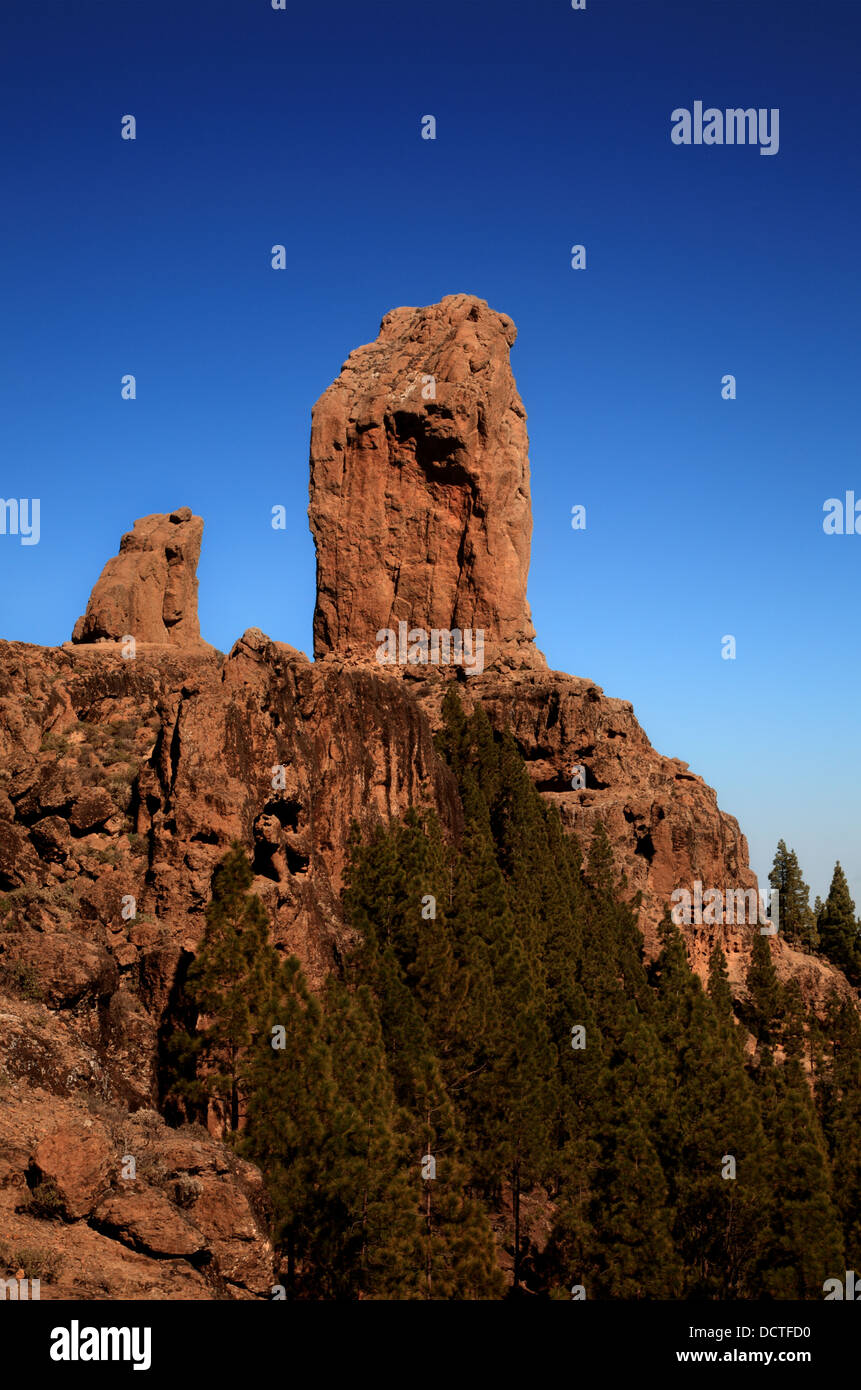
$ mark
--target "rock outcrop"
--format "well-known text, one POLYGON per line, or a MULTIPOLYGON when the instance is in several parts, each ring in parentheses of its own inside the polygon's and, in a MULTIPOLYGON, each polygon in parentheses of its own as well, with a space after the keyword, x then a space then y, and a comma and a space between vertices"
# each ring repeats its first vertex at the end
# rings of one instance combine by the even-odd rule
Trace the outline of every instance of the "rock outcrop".
MULTIPOLYGON (((251 627, 224 657, 199 639, 195 574, 203 524, 187 510, 141 519, 105 568, 71 644, 51 649, 0 640, 0 1265, 44 1267, 42 1298, 263 1298, 274 1279, 260 1175, 202 1128, 169 1129, 160 1117, 162 1045, 175 1020, 178 989, 203 933, 214 868, 235 839, 246 847, 279 951, 296 954, 315 989, 354 944, 339 903, 352 821, 368 830, 417 806, 433 807, 449 840, 462 832, 457 786, 433 744, 448 681, 459 676, 464 706, 480 703, 497 729, 511 729, 537 788, 584 841, 600 818, 631 892, 641 894, 640 925, 651 953, 670 894, 679 887, 755 888, 745 837, 711 790, 684 762, 655 752, 626 701, 609 698, 588 679, 550 671, 535 647, 525 592, 531 526, 525 420, 507 359, 515 328, 480 300, 456 295, 429 309, 393 311, 375 344, 357 351, 314 411, 311 518, 317 547, 316 661, 251 627), (469 676, 430 664, 383 666, 375 661, 377 632, 405 621, 410 628, 486 629, 486 669, 469 676), (116 642, 135 636, 136 659, 126 661, 116 642), (435 377, 436 397, 421 395, 426 377, 435 377), (574 767, 582 768, 585 786, 571 787, 574 767)), ((740 992, 755 926, 683 927, 693 965, 704 976, 713 942, 722 941, 736 993, 740 992)), ((781 978, 797 977, 806 997, 818 1004, 831 987, 849 991, 841 972, 775 938, 771 950, 781 978)))
MULTIPOLYGON (((266 1204, 260 1172, 196 1126, 173 1131, 154 1110, 129 1111, 80 1085, 71 1096, 42 1089, 34 1077, 7 1078, 0 1110, 0 1277, 23 1276, 40 1279, 40 1300, 174 1299, 195 1300, 268 1298, 275 1280, 273 1250, 266 1232, 266 1204)), ((44 1027, 33 1005, 12 1011, 2 1004, 4 1024, 22 1012, 29 1026, 44 1027)), ((54 1044, 67 1065, 78 1058, 59 1037, 54 1044)))
POLYGON ((318 401, 313 411, 309 518, 317 549, 317 601, 314 623, 314 649, 317 660, 332 654, 358 662, 373 663, 380 640, 377 634, 406 622, 407 630, 484 632, 484 663, 500 669, 546 667, 536 646, 526 592, 532 527, 526 418, 508 360, 517 332, 511 319, 490 309, 485 301, 460 293, 425 308, 399 308, 384 316, 377 341, 351 352, 339 376, 318 401))
POLYGON ((119 554, 108 561, 91 594, 85 615, 76 622, 71 642, 78 644, 121 641, 132 635, 136 642, 185 648, 202 646, 197 609, 197 570, 203 531, 203 520, 184 507, 167 514, 155 514, 136 520, 133 530, 121 538, 119 554))

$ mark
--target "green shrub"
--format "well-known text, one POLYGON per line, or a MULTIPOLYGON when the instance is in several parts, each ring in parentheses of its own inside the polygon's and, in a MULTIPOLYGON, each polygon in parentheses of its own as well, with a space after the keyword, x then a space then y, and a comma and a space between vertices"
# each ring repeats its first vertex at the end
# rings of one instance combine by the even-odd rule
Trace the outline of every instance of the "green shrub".
POLYGON ((115 848, 108 848, 95 851, 94 856, 98 863, 115 865, 121 862, 122 856, 120 852, 115 848))
POLYGON ((55 1183, 51 1180, 45 1180, 36 1185, 31 1191, 26 1207, 27 1214, 41 1219, 50 1220, 59 1219, 64 1213, 65 1208, 63 1199, 55 1183))
POLYGON ((180 1173, 174 1185, 174 1196, 176 1205, 183 1209, 192 1206, 203 1190, 203 1184, 201 1179, 186 1173, 180 1173))
POLYGON ((138 730, 138 724, 129 718, 116 721, 112 721, 108 726, 107 731, 112 741, 134 741, 138 730))
POLYGON ((0 984, 11 990, 23 998, 31 1002, 41 1002, 44 996, 37 972, 32 965, 18 962, 0 963, 0 984))
POLYGON ((129 787, 135 779, 138 773, 138 766, 124 763, 124 765, 111 773, 107 779, 107 784, 109 788, 116 789, 123 787, 129 787))
POLYGON ((67 739, 61 735, 53 733, 48 733, 43 736, 40 746, 40 751, 45 752, 56 752, 62 756, 67 754, 69 750, 69 743, 67 739))
POLYGON ((12 1248, 5 1242, 0 1242, 0 1262, 12 1275, 22 1268, 27 1279, 37 1279, 45 1283, 53 1283, 64 1262, 64 1257, 56 1251, 31 1247, 12 1248))

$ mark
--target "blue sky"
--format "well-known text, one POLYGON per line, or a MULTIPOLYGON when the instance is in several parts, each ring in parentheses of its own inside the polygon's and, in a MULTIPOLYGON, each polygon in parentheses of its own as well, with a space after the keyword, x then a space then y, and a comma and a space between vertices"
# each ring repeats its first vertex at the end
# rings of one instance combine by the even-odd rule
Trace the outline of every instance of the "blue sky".
POLYGON ((511 359, 529 417, 534 517, 530 596, 540 644, 553 667, 593 678, 609 694, 629 699, 654 745, 704 775, 748 835, 754 869, 766 873, 779 836, 796 848, 813 893, 825 894, 835 858, 842 860, 861 906, 858 602, 861 536, 825 536, 822 502, 860 488, 859 441, 858 261, 861 5, 852 0, 591 0, 577 13, 566 0, 297 3, 277 13, 268 0, 190 0, 110 5, 101 0, 6 0, 0 19, 0 299, 3 309, 0 433, 1 496, 41 498, 41 539, 34 547, 0 535, 0 634, 47 645, 67 639, 103 564, 138 515, 189 505, 206 519, 200 586, 203 635, 224 650, 250 625, 310 652, 315 559, 306 516, 310 409, 352 348, 373 339, 388 309, 472 292, 513 317, 520 332, 511 359), (670 112, 699 100, 712 107, 780 108, 780 150, 672 145, 670 112), (270 269, 272 244, 287 246, 287 270, 270 269), (570 269, 572 244, 587 246, 587 270, 570 269), (288 530, 271 530, 271 507, 287 506, 288 530), (120 140, 121 117, 136 115, 137 140, 120 140), (137 400, 121 400, 120 378, 136 375, 137 400), (571 507, 587 506, 587 530, 571 530, 571 507), (437 140, 420 139, 424 114, 436 115, 437 140), (720 398, 724 374, 737 376, 737 400, 720 398), (735 661, 720 658, 725 633, 737 640, 735 661))

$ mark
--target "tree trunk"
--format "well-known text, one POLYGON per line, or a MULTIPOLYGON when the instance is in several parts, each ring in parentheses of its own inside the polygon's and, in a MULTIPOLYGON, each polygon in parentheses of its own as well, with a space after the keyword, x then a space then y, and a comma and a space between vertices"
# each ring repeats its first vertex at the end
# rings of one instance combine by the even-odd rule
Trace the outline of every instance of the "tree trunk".
POLYGON ((514 1220, 514 1253, 513 1284, 514 1290, 518 1288, 520 1280, 520 1169, 519 1160, 515 1163, 513 1173, 512 1196, 514 1220))

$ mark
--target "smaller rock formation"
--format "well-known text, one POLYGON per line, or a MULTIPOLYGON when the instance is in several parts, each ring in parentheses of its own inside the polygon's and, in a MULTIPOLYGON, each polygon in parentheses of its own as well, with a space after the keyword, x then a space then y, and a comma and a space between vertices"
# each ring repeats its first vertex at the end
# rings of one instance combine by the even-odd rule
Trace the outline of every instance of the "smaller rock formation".
POLYGON ((185 506, 169 514, 155 514, 136 520, 133 530, 121 538, 119 554, 108 561, 90 597, 85 615, 76 622, 71 639, 76 645, 121 640, 130 635, 139 643, 185 648, 206 647, 200 635, 197 607, 197 566, 202 542, 203 520, 185 506))

